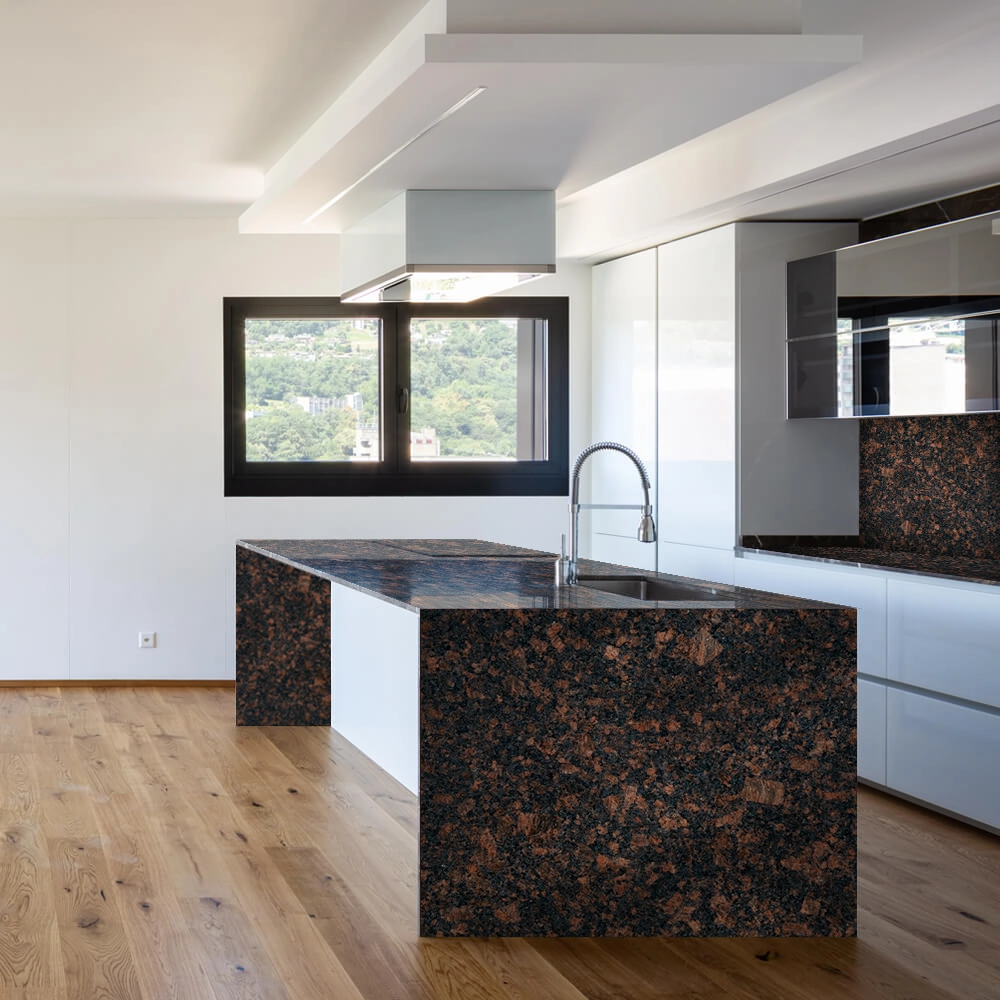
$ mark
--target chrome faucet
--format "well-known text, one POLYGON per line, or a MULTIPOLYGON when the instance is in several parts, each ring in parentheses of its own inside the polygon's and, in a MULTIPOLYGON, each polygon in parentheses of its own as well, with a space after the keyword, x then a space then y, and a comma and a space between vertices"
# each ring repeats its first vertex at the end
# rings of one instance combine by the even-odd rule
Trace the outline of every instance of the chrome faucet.
POLYGON ((574 585, 578 582, 579 556, 579 515, 581 509, 627 509, 640 510, 641 514, 637 532, 637 540, 646 543, 656 542, 656 532, 649 495, 650 481, 644 465, 635 452, 623 445, 613 442, 598 442, 584 449, 576 459, 571 478, 570 528, 570 554, 568 558, 564 555, 556 562, 556 583, 574 585), (621 452, 633 462, 639 473, 644 494, 644 503, 640 505, 591 504, 581 505, 579 501, 580 487, 580 476, 583 464, 590 455, 602 450, 611 450, 621 452))

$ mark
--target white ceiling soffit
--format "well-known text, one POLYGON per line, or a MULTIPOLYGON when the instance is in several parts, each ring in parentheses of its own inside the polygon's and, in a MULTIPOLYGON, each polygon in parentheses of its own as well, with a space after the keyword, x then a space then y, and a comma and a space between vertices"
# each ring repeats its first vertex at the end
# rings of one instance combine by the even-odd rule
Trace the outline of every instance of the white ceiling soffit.
POLYGON ((267 174, 264 192, 240 217, 241 232, 339 232, 407 188, 552 189, 564 197, 859 62, 862 42, 858 36, 781 34, 444 34, 440 8, 430 4, 367 68, 267 174), (475 99, 427 131, 450 107, 477 88, 487 88, 475 99))
POLYGON ((215 215, 234 217, 261 193, 265 172, 421 7, 420 0, 191 0, 158 3, 117 0, 0 0, 0 214, 13 217, 215 215))

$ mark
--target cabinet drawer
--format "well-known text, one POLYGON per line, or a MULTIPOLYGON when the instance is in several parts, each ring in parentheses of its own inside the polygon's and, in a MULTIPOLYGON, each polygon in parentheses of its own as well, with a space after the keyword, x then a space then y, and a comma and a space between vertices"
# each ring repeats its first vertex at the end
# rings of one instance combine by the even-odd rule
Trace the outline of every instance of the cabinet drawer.
POLYGON ((833 570, 799 560, 748 557, 736 559, 736 584, 765 591, 850 606, 858 609, 858 672, 880 677, 886 674, 885 576, 857 570, 833 570))
POLYGON ((857 731, 858 777, 880 785, 886 784, 886 688, 880 683, 859 679, 857 687, 857 731))
POLYGON ((892 789, 995 828, 1000 825, 1000 716, 909 692, 889 688, 887 695, 887 785, 892 789))
POLYGON ((888 589, 888 677, 904 683, 994 707, 1000 707, 1000 588, 974 588, 952 587, 890 579, 888 589))

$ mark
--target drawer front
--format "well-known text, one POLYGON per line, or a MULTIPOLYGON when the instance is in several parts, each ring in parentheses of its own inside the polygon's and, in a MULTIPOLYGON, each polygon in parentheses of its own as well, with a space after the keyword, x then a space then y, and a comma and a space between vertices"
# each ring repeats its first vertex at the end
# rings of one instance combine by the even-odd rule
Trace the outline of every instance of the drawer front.
POLYGON ((880 677, 886 675, 885 578, 881 575, 849 570, 831 570, 797 560, 771 560, 750 557, 735 559, 736 585, 858 608, 858 672, 880 677))
POLYGON ((858 761, 858 777, 880 785, 886 785, 886 688, 880 683, 859 679, 857 695, 858 761))
POLYGON ((1000 709, 1000 588, 957 588, 890 579, 888 589, 888 677, 898 681, 1000 709))
POLYGON ((1000 829, 1000 716, 913 693, 889 688, 887 695, 887 784, 890 788, 990 826, 1000 829))

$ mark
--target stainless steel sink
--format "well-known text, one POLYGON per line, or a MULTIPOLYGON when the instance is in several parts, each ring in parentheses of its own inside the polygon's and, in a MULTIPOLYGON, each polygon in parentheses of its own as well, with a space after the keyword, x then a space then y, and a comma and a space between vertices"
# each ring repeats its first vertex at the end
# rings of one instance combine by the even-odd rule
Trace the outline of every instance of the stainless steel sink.
POLYGON ((707 601, 718 600, 720 593, 718 589, 710 586, 691 585, 639 575, 586 576, 581 574, 578 578, 578 586, 650 602, 669 601, 707 601))

